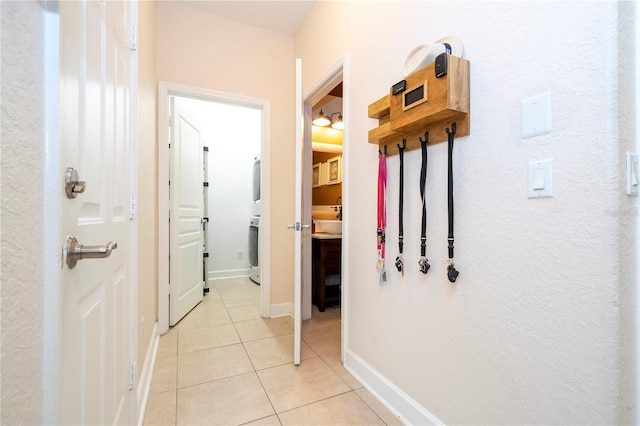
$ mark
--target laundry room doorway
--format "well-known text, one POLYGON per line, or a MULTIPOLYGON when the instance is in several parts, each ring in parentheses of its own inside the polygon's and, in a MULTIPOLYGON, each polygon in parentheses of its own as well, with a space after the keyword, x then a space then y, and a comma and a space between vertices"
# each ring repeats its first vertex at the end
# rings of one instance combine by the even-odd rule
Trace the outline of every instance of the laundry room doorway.
MULTIPOLYGON (((216 279, 254 276, 259 270, 260 298, 260 315, 269 316, 270 292, 269 253, 261 248, 269 245, 268 213, 269 197, 269 101, 165 82, 159 84, 159 123, 169 123, 169 128, 159 128, 158 171, 158 328, 161 335, 181 318, 172 318, 173 303, 179 295, 170 294, 169 280, 173 280, 169 258, 181 241, 170 233, 176 212, 170 213, 173 172, 170 159, 177 157, 171 146, 172 126, 176 127, 175 118, 170 114, 176 99, 198 125, 202 135, 204 177, 202 182, 181 182, 182 188, 196 188, 201 191, 205 206, 199 219, 200 231, 203 235, 203 256, 199 261, 204 295, 209 291, 209 283, 216 279), (256 265, 256 257, 249 249, 255 250, 253 226, 255 217, 261 217, 260 237, 256 238, 260 255, 260 266, 256 265), (255 200, 254 184, 256 159, 258 166, 258 201, 255 200)), ((171 294, 177 287, 171 284, 171 294)))

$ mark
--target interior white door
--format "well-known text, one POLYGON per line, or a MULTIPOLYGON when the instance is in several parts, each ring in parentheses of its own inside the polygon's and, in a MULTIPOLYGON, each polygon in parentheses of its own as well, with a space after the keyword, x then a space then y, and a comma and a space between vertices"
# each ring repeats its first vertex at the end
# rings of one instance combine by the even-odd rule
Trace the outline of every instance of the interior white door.
POLYGON ((135 52, 130 50, 130 33, 134 1, 83 1, 59 2, 59 58, 60 86, 59 99, 60 181, 62 186, 66 167, 74 167, 86 185, 84 193, 75 193, 76 198, 68 198, 63 187, 60 193, 60 236, 75 236, 79 244, 87 246, 102 246, 105 258, 109 251, 104 248, 110 240, 118 244, 108 258, 79 260, 73 269, 68 263, 71 253, 65 249, 59 277, 60 323, 58 349, 59 369, 58 424, 129 424, 135 398, 130 388, 130 368, 132 356, 131 280, 130 167, 131 125, 131 78, 135 52))
POLYGON ((204 179, 202 137, 197 124, 189 115, 189 110, 183 98, 171 97, 170 157, 170 271, 169 275, 170 283, 170 325, 174 325, 181 319, 203 299, 203 283, 202 279, 203 249, 202 217, 203 211, 203 185, 204 179))
MULTIPOLYGON (((296 107, 295 111, 296 129, 295 142, 296 146, 295 153, 295 221, 292 227, 295 233, 294 244, 294 352, 294 364, 299 366, 301 355, 302 323, 302 232, 303 228, 302 221, 302 181, 304 134, 304 119, 302 85, 302 59, 296 58, 296 107)), ((304 225, 306 229, 310 225, 304 225)))

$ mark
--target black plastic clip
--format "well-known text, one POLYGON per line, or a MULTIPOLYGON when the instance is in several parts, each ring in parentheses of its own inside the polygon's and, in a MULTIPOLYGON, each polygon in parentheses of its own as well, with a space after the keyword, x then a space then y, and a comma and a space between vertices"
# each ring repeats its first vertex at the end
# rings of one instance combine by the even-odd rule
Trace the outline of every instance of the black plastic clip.
POLYGON ((427 274, 430 268, 430 265, 427 260, 426 257, 422 257, 419 261, 419 266, 420 272, 424 273, 422 274, 427 274))
POLYGON ((447 274, 448 278, 451 283, 454 283, 459 275, 459 271, 456 270, 454 264, 450 263, 447 268, 447 274))

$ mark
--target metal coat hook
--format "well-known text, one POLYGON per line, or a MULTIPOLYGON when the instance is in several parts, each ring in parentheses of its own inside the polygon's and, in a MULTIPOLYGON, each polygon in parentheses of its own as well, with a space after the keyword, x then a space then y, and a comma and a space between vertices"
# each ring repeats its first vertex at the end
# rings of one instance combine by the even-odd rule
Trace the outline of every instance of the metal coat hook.
POLYGON ((446 131, 447 135, 451 135, 451 134, 455 135, 456 131, 456 122, 453 122, 451 125, 451 130, 448 128, 446 128, 446 131))
MULTIPOLYGON (((399 150, 401 149, 405 149, 406 147, 406 139, 403 139, 402 141, 402 145, 398 144, 397 145, 397 146, 399 150)), ((385 147, 386 149, 386 144, 385 147)))
POLYGON ((418 138, 421 143, 428 143, 429 132, 427 131, 425 131, 424 135, 424 139, 421 137, 418 138))

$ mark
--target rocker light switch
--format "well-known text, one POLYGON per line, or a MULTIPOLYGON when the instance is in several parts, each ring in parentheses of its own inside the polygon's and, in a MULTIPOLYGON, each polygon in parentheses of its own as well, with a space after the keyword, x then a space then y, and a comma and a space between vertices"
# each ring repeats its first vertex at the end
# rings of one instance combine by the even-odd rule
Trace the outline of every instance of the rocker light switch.
POLYGON ((543 169, 534 169, 533 174, 533 190, 544 190, 545 176, 545 170, 543 169))
POLYGON ((538 198, 553 197, 552 166, 552 159, 546 160, 529 162, 529 183, 528 198, 538 198))

